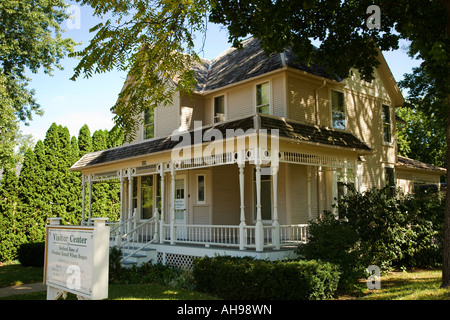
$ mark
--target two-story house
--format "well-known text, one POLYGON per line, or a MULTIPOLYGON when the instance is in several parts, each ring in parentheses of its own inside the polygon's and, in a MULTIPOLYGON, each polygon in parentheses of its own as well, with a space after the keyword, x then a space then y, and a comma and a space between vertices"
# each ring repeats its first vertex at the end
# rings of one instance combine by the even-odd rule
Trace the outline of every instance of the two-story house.
POLYGON ((190 264, 194 256, 225 254, 274 259, 288 258, 299 242, 306 241, 308 222, 316 218, 325 210, 331 210, 336 197, 347 192, 346 183, 361 191, 374 187, 394 186, 397 180, 407 187, 413 184, 416 176, 420 176, 422 182, 439 183, 440 168, 425 167, 414 161, 399 161, 397 156, 395 108, 403 104, 404 100, 382 55, 373 82, 363 82, 355 71, 349 79, 337 79, 327 74, 321 66, 297 63, 291 49, 267 57, 255 38, 244 41, 242 50, 231 48, 212 61, 205 60, 195 66, 198 76, 197 89, 191 96, 176 95, 171 106, 158 106, 142 115, 143 124, 135 141, 120 147, 87 154, 72 166, 72 170, 83 172, 83 222, 96 215, 89 207, 93 183, 108 181, 120 182, 121 216, 113 231, 119 244, 125 249, 132 244, 135 250, 127 250, 126 261, 146 253, 146 259, 179 265, 190 264))

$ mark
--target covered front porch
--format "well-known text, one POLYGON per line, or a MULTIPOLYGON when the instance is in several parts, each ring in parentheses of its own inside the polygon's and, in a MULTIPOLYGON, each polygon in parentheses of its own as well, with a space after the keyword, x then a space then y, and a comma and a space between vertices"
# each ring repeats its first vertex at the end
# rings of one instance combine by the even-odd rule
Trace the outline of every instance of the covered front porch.
POLYGON ((357 161, 331 156, 277 150, 278 160, 270 159, 271 149, 246 151, 220 155, 201 163, 199 159, 194 161, 164 162, 153 164, 141 161, 141 166, 83 175, 83 199, 82 224, 89 224, 93 214, 90 206, 94 183, 107 182, 120 183, 120 196, 121 206, 120 221, 110 221, 111 233, 111 245, 121 248, 124 253, 123 261, 135 261, 134 257, 142 256, 146 259, 162 263, 184 264, 198 256, 224 254, 241 255, 274 260, 292 257, 299 244, 306 243, 308 236, 308 222, 324 210, 332 207, 328 206, 339 192, 339 176, 348 183, 358 184, 357 161), (254 153, 258 153, 263 158, 255 162, 254 153), (152 252, 152 256, 146 256, 146 252, 152 252))
POLYGON ((165 262, 168 255, 199 256, 228 252, 233 254, 278 259, 289 256, 300 243, 306 243, 308 236, 308 223, 324 210, 332 210, 331 204, 336 197, 346 192, 345 184, 353 184, 357 189, 360 183, 358 157, 363 151, 359 140, 348 134, 321 129, 278 119, 256 116, 240 121, 239 126, 248 122, 248 131, 235 130, 236 124, 232 122, 184 133, 187 143, 179 143, 180 139, 173 136, 120 147, 86 155, 71 168, 83 173, 83 195, 82 224, 89 224, 93 215, 91 204, 94 184, 107 182, 120 183, 120 221, 109 221, 111 228, 111 245, 119 246, 125 252, 124 261, 151 251, 154 255, 145 259, 161 262, 165 262), (215 131, 218 138, 205 142, 205 135, 215 131), (233 135, 227 136, 229 128, 234 130, 233 135), (302 132, 303 138, 299 140, 297 132, 302 132), (195 137, 199 133, 201 138, 197 143, 195 137), (311 141, 304 141, 307 133, 311 141), (281 133, 275 128, 285 128, 281 133), (269 127, 270 134, 264 127, 269 127))

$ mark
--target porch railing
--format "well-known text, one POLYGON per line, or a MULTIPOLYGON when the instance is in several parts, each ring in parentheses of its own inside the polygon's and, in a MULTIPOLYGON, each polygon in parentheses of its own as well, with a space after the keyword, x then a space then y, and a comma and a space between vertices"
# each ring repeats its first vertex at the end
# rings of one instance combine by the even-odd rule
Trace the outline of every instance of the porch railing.
MULTIPOLYGON (((241 235, 241 226, 217 225, 178 225, 162 224, 161 242, 173 244, 179 243, 203 245, 207 247, 212 246, 221 246, 238 248, 257 249, 256 226, 243 226, 243 238, 241 235)), ((263 248, 278 248, 281 246, 290 246, 302 243, 306 243, 308 234, 307 235, 308 224, 299 224, 297 225, 281 225, 278 229, 278 241, 275 237, 276 226, 263 226, 263 248)))

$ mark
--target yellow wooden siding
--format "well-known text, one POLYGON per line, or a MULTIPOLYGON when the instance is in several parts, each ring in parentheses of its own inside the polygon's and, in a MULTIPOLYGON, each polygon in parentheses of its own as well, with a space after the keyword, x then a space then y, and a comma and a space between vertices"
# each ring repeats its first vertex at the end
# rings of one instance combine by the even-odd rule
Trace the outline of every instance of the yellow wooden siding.
POLYGON ((213 183, 212 190, 213 198, 212 202, 213 208, 213 217, 212 215, 213 224, 220 225, 238 225, 240 222, 240 205, 239 182, 239 173, 237 165, 224 165, 226 166, 214 167, 212 171, 213 183))

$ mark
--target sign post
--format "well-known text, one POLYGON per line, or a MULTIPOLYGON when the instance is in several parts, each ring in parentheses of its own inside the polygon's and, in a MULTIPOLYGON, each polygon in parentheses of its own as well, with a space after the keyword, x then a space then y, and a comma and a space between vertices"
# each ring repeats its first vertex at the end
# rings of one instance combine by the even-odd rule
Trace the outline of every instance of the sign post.
POLYGON ((44 270, 44 284, 47 285, 47 300, 54 300, 63 296, 65 299, 68 292, 75 294, 78 299, 90 299, 95 300, 108 298, 109 250, 109 226, 105 225, 107 218, 93 218, 94 226, 70 226, 60 225, 60 218, 50 218, 50 223, 46 227, 46 240, 44 270))

